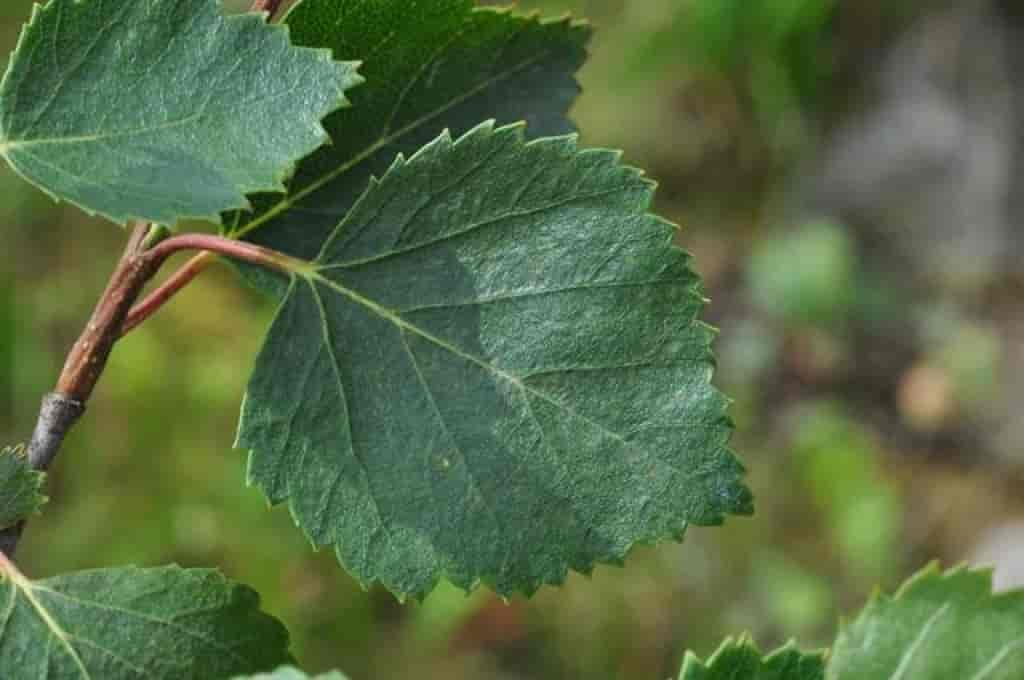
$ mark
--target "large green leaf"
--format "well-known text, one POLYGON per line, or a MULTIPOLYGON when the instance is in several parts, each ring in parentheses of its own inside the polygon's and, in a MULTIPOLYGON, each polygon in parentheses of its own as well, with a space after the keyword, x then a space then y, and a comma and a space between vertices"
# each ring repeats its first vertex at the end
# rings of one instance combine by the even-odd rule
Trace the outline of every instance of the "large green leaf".
POLYGON ((654 185, 608 150, 579 151, 572 136, 525 142, 521 125, 497 129, 485 123, 454 143, 446 133, 408 160, 401 157, 356 205, 309 268, 296 272, 256 364, 243 409, 238 445, 252 450, 248 475, 275 503, 288 499, 298 523, 316 543, 336 545, 340 560, 364 582, 379 580, 397 594, 424 595, 442 574, 464 589, 483 581, 502 594, 562 581, 568 568, 586 572, 597 562, 620 562, 634 543, 681 537, 687 523, 719 524, 728 513, 750 512, 751 496, 741 482, 742 467, 728 447, 727 400, 710 385, 712 330, 697 319, 705 301, 687 255, 672 245, 673 226, 647 213, 654 185))
POLYGON ((830 680, 947 680, 953 678, 968 680, 1017 680, 1024 677, 1024 591, 992 595, 990 572, 958 568, 942 574, 935 565, 912 578, 893 596, 877 595, 853 622, 843 627, 833 649, 827 675, 830 680))
POLYGON ((45 474, 32 468, 27 459, 19 449, 7 447, 0 449, 0 528, 8 527, 36 512, 48 499, 41 493, 45 478, 45 474))
POLYGON ((765 657, 751 641, 742 640, 727 640, 706 664, 690 652, 685 658, 680 680, 823 680, 825 660, 823 653, 804 653, 798 650, 795 645, 790 644, 765 657))
POLYGON ((221 211, 248 207, 246 193, 280 190, 294 163, 327 140, 319 119, 345 102, 343 91, 361 81, 352 63, 334 63, 327 51, 291 47, 285 27, 267 25, 258 14, 223 17, 218 0, 52 0, 35 8, 0 87, 0 152, 19 173, 51 194, 120 222, 136 218, 171 224, 181 217, 218 218, 221 211))
POLYGON ((246 676, 238 676, 233 680, 347 680, 344 675, 336 671, 315 676, 309 676, 296 668, 289 666, 279 668, 271 673, 246 676))
POLYGON ((403 0, 303 0, 285 18, 295 44, 331 48, 338 59, 359 59, 368 82, 352 92, 353 107, 332 114, 324 123, 334 140, 301 164, 285 195, 266 196, 254 201, 258 211, 250 216, 234 215, 225 231, 303 258, 314 258, 325 240, 367 186, 370 175, 384 173, 399 152, 411 154, 449 127, 457 136, 491 117, 503 122, 527 121, 532 135, 557 135, 573 131, 565 113, 580 90, 573 75, 583 61, 590 28, 570 20, 544 21, 492 8, 474 8, 473 0, 436 0, 413 3, 403 0))
POLYGON ((278 621, 259 611, 257 594, 210 570, 185 570, 175 567, 147 569, 125 568, 78 572, 40 581, 29 581, 4 559, 0 562, 0 649, 0 669, 4 678, 135 680, 206 680, 271 669, 290 660, 287 650, 288 634, 278 621))

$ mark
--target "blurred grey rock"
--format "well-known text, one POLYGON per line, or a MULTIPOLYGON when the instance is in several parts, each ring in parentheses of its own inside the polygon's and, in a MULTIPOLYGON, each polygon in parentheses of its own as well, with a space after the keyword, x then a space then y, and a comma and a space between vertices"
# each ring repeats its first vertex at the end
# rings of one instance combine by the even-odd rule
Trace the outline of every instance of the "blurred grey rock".
POLYGON ((868 242, 878 243, 880 251, 897 255, 910 272, 925 280, 957 288, 988 284, 993 276, 1020 267, 1019 221, 1024 220, 1024 202, 1014 207, 1014 193, 1021 185, 1015 157, 1019 155, 1017 131, 1024 126, 1024 116, 1017 103, 1024 102, 1024 72, 1015 67, 1024 51, 1019 25, 994 1, 968 0, 924 16, 892 46, 873 82, 869 105, 839 128, 827 142, 819 170, 808 182, 808 201, 816 212, 839 217, 860 229, 868 242))
POLYGON ((968 561, 972 566, 982 567, 986 566, 994 567, 994 590, 1001 592, 1024 587, 1024 521, 1017 521, 988 530, 969 554, 968 561))

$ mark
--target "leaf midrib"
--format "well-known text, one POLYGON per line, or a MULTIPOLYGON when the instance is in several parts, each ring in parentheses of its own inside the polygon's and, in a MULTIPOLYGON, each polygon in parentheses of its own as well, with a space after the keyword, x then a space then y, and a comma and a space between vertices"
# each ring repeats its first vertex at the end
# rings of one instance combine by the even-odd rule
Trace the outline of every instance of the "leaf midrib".
MULTIPOLYGON (((71 641, 71 637, 50 614, 40 601, 35 597, 32 584, 18 573, 12 570, 3 570, 11 586, 12 591, 21 592, 50 633, 52 638, 56 638, 61 646, 72 660, 85 680, 92 680, 92 677, 71 641)), ((16 599, 16 592, 11 596, 16 599)))
MULTIPOLYGON (((74 603, 83 608, 93 608, 113 612, 129 618, 138 619, 169 628, 185 635, 204 642, 228 655, 244 666, 247 660, 230 647, 219 642, 214 638, 189 629, 176 623, 170 619, 166 620, 114 605, 84 599, 43 586, 33 586, 34 590, 43 591, 52 596, 61 598, 74 603)), ((210 607, 188 610, 176 613, 176 617, 183 617, 210 611, 216 611, 218 607, 210 607)), ((92 642, 80 636, 74 636, 79 640, 86 642, 92 642)), ((106 649, 93 642, 98 649, 106 649)))
POLYGON ((1024 647, 1024 638, 1018 638, 1018 639, 1003 646, 990 662, 980 669, 970 680, 982 680, 998 669, 1000 665, 1008 659, 1012 653, 1024 647))
POLYGON ((206 115, 204 111, 199 111, 184 118, 138 129, 79 135, 71 135, 64 137, 44 137, 24 139, 8 139, 0 144, 0 154, 6 155, 10 151, 29 147, 45 145, 78 144, 92 143, 112 139, 143 135, 183 126, 193 123, 206 115))
POLYGON ((951 611, 952 603, 948 602, 928 618, 921 630, 901 657, 900 663, 890 678, 890 680, 902 680, 909 669, 920 648, 933 631, 938 621, 951 611))
MULTIPOLYGON (((408 254, 443 242, 461 237, 479 229, 497 224, 509 220, 536 215, 581 201, 606 197, 617 193, 632 191, 634 187, 624 185, 593 192, 574 194, 565 198, 527 209, 509 211, 465 226, 455 231, 447 232, 435 238, 424 240, 403 248, 396 248, 367 257, 334 264, 317 265, 319 270, 353 268, 408 254)), ((344 236, 342 229, 345 225, 344 221, 335 232, 326 242, 323 250, 315 261, 321 260, 337 236, 344 236)))
MULTIPOLYGON (((23 154, 30 157, 40 164, 58 173, 70 177, 75 180, 89 185, 108 188, 103 182, 86 176, 77 174, 50 162, 29 151, 23 151, 23 154)), ((144 197, 163 201, 181 206, 185 205, 184 200, 177 199, 143 190, 147 186, 125 180, 120 180, 121 187, 130 187, 136 194, 144 197)), ((12 163, 12 167, 20 174, 21 170, 16 163, 12 163)), ((0 155, 2 155, 2 148, 0 148, 0 155)))
MULTIPOLYGON (((362 306, 403 330, 414 334, 432 343, 456 356, 506 380, 521 390, 542 400, 570 416, 588 424, 628 448, 648 452, 633 441, 597 422, 547 394, 531 386, 521 378, 461 349, 406 320, 396 313, 371 299, 330 279, 324 277, 314 270, 293 274, 307 279, 319 305, 323 308, 319 293, 313 283, 318 283, 362 306)), ((691 479, 697 476, 697 472, 684 470, 655 456, 651 459, 658 464, 666 466, 687 479, 691 479)))

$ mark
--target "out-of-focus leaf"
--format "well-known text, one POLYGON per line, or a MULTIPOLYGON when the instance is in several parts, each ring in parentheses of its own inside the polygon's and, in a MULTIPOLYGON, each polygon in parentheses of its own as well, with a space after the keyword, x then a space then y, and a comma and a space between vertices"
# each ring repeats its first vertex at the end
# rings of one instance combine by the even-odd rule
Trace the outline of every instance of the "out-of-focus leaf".
POLYGON ((943 573, 933 565, 912 578, 892 596, 877 595, 856 619, 842 628, 831 654, 827 676, 831 680, 948 680, 952 678, 976 680, 1014 680, 1024 677, 1024 591, 992 594, 990 572, 959 568, 943 573))
POLYGON ((813 634, 834 619, 835 609, 833 584, 827 579, 788 556, 775 551, 764 550, 752 557, 752 582, 755 586, 758 597, 769 620, 777 623, 781 629, 798 638, 806 634, 813 634))
POLYGON ((791 450, 797 474, 807 487, 827 529, 852 577, 866 588, 889 576, 899 556, 901 500, 898 492, 881 467, 882 452, 872 434, 849 417, 839 403, 822 402, 807 405, 796 420, 791 450))
POLYGON ((691 653, 687 653, 679 680, 824 680, 824 655, 820 653, 803 653, 792 643, 768 655, 763 655, 752 642, 742 639, 738 641, 729 640, 705 663, 691 653))
POLYGON ((454 142, 447 133, 409 159, 400 158, 358 203, 308 268, 296 272, 260 356, 244 402, 238 445, 251 451, 248 477, 276 503, 287 500, 298 523, 317 544, 335 545, 341 561, 364 583, 379 580, 396 593, 423 596, 442 575, 465 590, 483 581, 504 595, 562 581, 570 568, 588 573, 595 563, 619 563, 635 543, 680 538, 687 524, 720 524, 728 514, 751 512, 751 495, 741 482, 743 469, 727 444, 731 431, 724 397, 711 384, 713 331, 697 318, 705 303, 688 255, 672 245, 673 226, 647 213, 654 185, 608 150, 579 150, 572 136, 525 142, 521 125, 496 129, 486 123, 454 142))
POLYGON ((688 652, 680 680, 870 680, 1015 680, 1024 677, 1024 590, 993 595, 991 572, 957 568, 944 573, 933 564, 910 579, 892 596, 877 594, 853 621, 842 626, 835 645, 826 657, 821 654, 800 654, 792 644, 764 658, 748 641, 729 641, 705 664, 688 652))
POLYGON ((831 327, 843 320, 855 295, 855 277, 857 265, 853 241, 843 226, 827 221, 807 223, 792 231, 772 236, 762 242, 752 256, 749 268, 749 284, 752 297, 766 313, 789 322, 831 327))
POLYGON ((0 153, 24 177, 52 195, 121 223, 135 218, 170 224, 185 216, 219 220, 219 212, 248 207, 246 193, 281 190, 296 161, 327 140, 319 119, 345 103, 343 92, 360 81, 353 63, 335 63, 328 52, 290 46, 286 28, 268 25, 256 14, 223 17, 218 0, 179 0, 173 3, 144 0, 53 0, 35 7, 0 87, 0 153))

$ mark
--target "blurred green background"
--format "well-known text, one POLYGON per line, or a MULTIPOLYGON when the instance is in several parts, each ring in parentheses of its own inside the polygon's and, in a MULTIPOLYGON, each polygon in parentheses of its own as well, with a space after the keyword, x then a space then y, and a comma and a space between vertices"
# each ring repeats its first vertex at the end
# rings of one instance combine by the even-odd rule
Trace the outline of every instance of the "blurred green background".
MULTIPOLYGON (((328 553, 313 552, 282 508, 269 509, 260 492, 244 487, 245 456, 231 447, 240 396, 273 308, 225 267, 216 268, 118 346, 86 417, 70 438, 50 480, 51 503, 21 543, 20 564, 34 578, 74 569, 125 564, 215 566, 262 592, 266 607, 290 626, 296 654, 309 671, 340 666, 354 678, 499 678, 660 679, 675 675, 684 649, 710 654, 724 636, 749 631, 765 648, 796 636, 807 648, 828 644, 839 616, 856 610, 876 584, 891 588, 930 559, 995 561, 1001 585, 1022 584, 1024 433, 1014 412, 1024 391, 1022 282, 1016 248, 1015 162, 996 162, 1019 143, 1012 49, 976 64, 992 44, 1011 45, 1020 18, 999 3, 836 0, 546 0, 520 6, 589 17, 598 28, 575 116, 586 144, 615 147, 661 182, 657 210, 684 226, 680 236, 707 282, 710 321, 720 327, 718 384, 735 398, 736 441, 757 498, 757 516, 690 532, 684 543, 637 550, 624 569, 605 567, 527 600, 504 603, 485 591, 466 596, 444 585, 423 604, 400 605, 383 590, 361 591, 328 553)), ((0 444, 22 441, 120 252, 124 231, 50 200, 3 168, 0 172, 0 444)), ((8 52, 31 8, 30 0, 0 3, 0 45, 8 52)))

